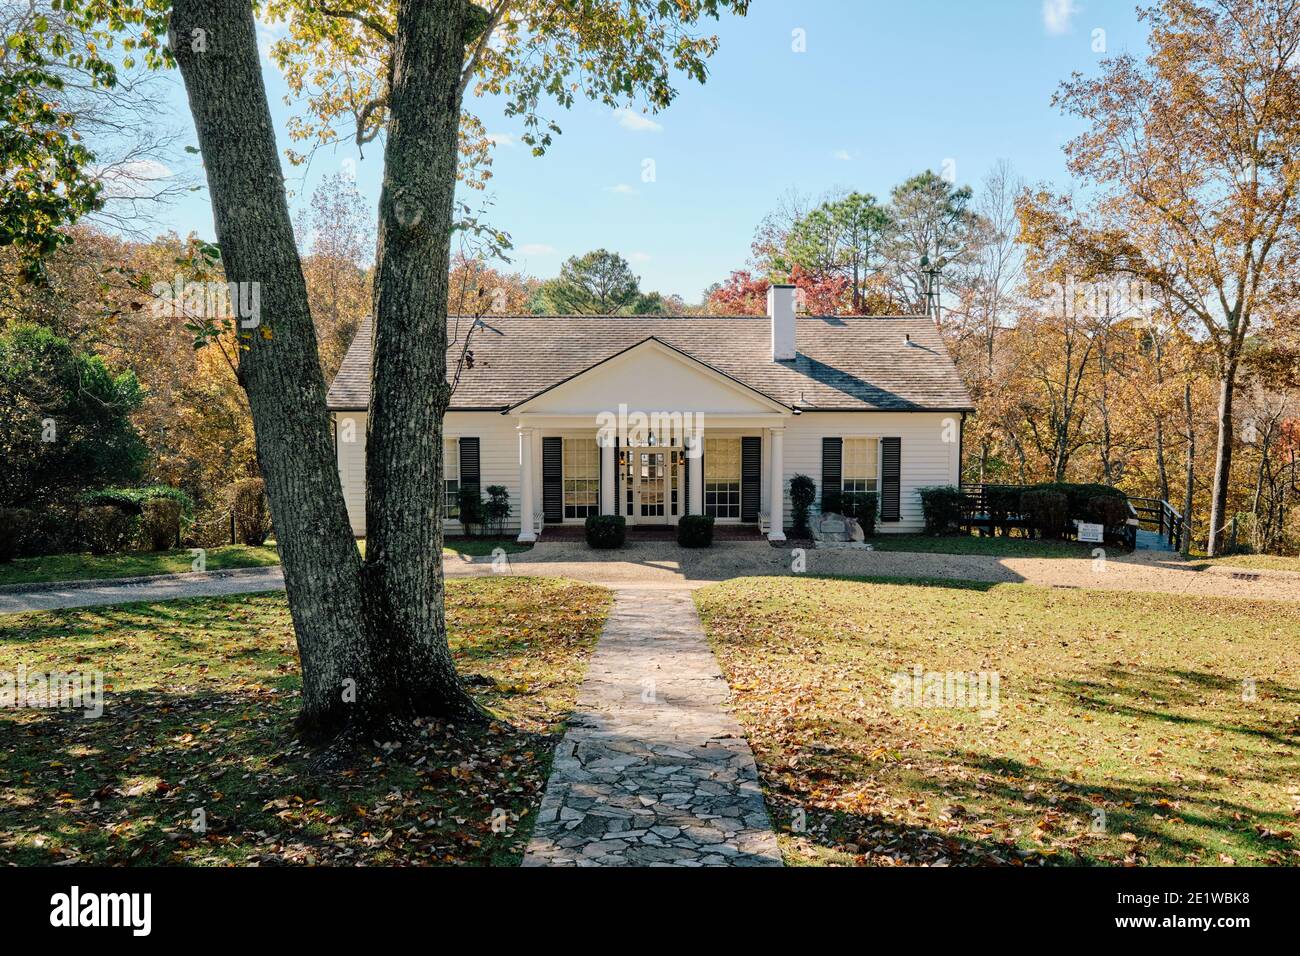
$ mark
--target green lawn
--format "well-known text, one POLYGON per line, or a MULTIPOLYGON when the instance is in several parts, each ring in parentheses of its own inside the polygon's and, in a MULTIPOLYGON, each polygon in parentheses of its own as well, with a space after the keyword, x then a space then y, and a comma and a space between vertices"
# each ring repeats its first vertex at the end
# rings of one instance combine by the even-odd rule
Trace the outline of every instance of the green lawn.
MULTIPOLYGON (((21 558, 0 565, 0 584, 21 584, 52 581, 127 577, 188 572, 192 570, 196 555, 187 549, 159 552, 131 552, 99 556, 88 554, 66 554, 32 558, 21 558)), ((232 545, 206 549, 206 570, 214 570, 267 566, 279 564, 279 557, 274 545, 258 546, 232 545)))
POLYGON ((1300 765, 1300 604, 1045 588, 1032 586, 799 579, 739 579, 696 592, 702 616, 735 698, 736 712, 754 748, 786 860, 790 864, 859 865, 948 862, 963 864, 1300 864, 1296 767, 1300 765), (912 677, 914 667, 941 673, 998 672, 997 712, 982 717, 972 709, 915 706, 910 696, 895 697, 892 676, 912 677))
MULTIPOLYGON (((0 585, 38 583, 68 580, 105 579, 188 572, 194 569, 195 554, 187 549, 161 552, 131 552, 99 556, 87 554, 68 554, 18 559, 0 566, 0 585)), ((206 571, 277 565, 280 559, 274 543, 259 547, 235 545, 206 549, 206 571)), ((498 547, 509 555, 531 550, 532 544, 521 544, 509 538, 445 538, 443 556, 483 557, 492 555, 498 547)), ((357 544, 364 555, 364 539, 357 544)))
POLYGON ((1238 567, 1249 570, 1274 570, 1300 572, 1300 556, 1291 556, 1260 554, 1242 554, 1211 559, 1194 556, 1190 559, 1196 566, 1203 568, 1214 566, 1238 567))
POLYGON ((282 594, 125 605, 0 617, 0 639, 7 668, 23 663, 30 671, 103 670, 108 688, 104 716, 94 720, 66 711, 0 709, 0 863, 46 864, 69 860, 100 864, 455 864, 516 863, 527 841, 555 747, 610 603, 610 593, 593 585, 513 577, 450 582, 446 593, 450 639, 459 667, 479 699, 500 721, 477 731, 433 722, 423 751, 388 758, 376 752, 368 765, 334 774, 315 772, 289 732, 300 686, 293 634, 282 594), (207 832, 195 832, 196 809, 206 818, 207 832))
POLYGON ((1067 541, 1042 540, 1019 537, 981 537, 970 534, 956 534, 936 537, 917 534, 878 534, 868 540, 875 550, 885 552, 907 552, 984 555, 1003 557, 1063 557, 1090 558, 1092 550, 1096 545, 1067 541))

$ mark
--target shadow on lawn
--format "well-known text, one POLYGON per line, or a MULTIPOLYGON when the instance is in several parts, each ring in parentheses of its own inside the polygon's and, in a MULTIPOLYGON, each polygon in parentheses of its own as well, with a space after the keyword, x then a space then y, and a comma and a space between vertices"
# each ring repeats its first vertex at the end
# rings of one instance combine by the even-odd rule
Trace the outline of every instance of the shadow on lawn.
POLYGON ((768 804, 776 827, 788 835, 802 837, 831 850, 883 855, 908 864, 931 864, 943 859, 955 865, 1063 865, 1086 866, 1146 863, 1154 853, 1164 862, 1216 864, 1218 853, 1272 855, 1276 862, 1296 845, 1292 839, 1260 835, 1253 827, 1263 824, 1276 833, 1286 831, 1293 821, 1285 812, 1263 812, 1235 801, 1217 788, 1192 794, 1182 789, 1111 777, 1104 782, 1082 782, 1021 761, 970 751, 945 754, 946 768, 942 782, 920 771, 897 771, 834 750, 827 754, 831 762, 846 761, 863 769, 802 773, 815 787, 873 777, 879 786, 893 794, 916 794, 908 804, 946 813, 948 829, 903 822, 892 812, 807 811, 807 832, 795 833, 793 823, 805 803, 774 774, 766 780, 768 804), (994 821, 984 836, 972 834, 981 821, 994 821))
MULTIPOLYGON (((297 695, 269 690, 232 693, 110 692, 103 717, 89 720, 72 711, 15 711, 0 717, 0 786, 8 793, 0 809, 0 862, 38 865, 73 860, 110 865, 219 863, 302 864, 514 863, 522 855, 559 733, 533 734, 503 723, 471 730, 430 721, 414 754, 367 753, 351 768, 325 774, 311 769, 312 752, 292 738, 297 695), (509 824, 502 833, 493 828, 494 816, 504 810, 509 824), (206 832, 195 832, 196 810, 201 810, 206 832)), ((503 695, 484 694, 485 704, 503 695)))
MULTIPOLYGON (((1101 669, 1098 679, 1078 679, 1058 681, 1057 688, 1075 703, 1088 709, 1169 724, 1201 727, 1264 740, 1277 746, 1294 749, 1300 747, 1300 733, 1278 721, 1278 730, 1263 726, 1265 715, 1257 711, 1262 723, 1254 725, 1177 712, 1176 708, 1199 708, 1210 713, 1223 714, 1223 704, 1234 701, 1244 709, 1250 706, 1243 698, 1243 681, 1206 672, 1164 667, 1133 668, 1110 665, 1101 669), (1207 694, 1220 697, 1219 706, 1210 711, 1215 702, 1206 700, 1207 694)), ((1255 680, 1254 691, 1258 699, 1291 704, 1300 703, 1300 690, 1271 680, 1255 680)), ((1274 783, 1293 778, 1294 754, 1284 761, 1279 759, 1277 774, 1259 778, 1274 783)))

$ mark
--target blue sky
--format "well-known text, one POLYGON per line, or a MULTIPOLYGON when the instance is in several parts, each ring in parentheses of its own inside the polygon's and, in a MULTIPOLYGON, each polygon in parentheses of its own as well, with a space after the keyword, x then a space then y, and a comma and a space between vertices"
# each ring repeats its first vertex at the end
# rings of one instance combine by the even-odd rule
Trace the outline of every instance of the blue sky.
MULTIPOLYGON (((520 132, 493 103, 467 103, 502 140, 495 153, 491 221, 512 235, 516 268, 544 277, 555 274, 565 257, 602 246, 624 254, 642 278, 642 287, 698 300, 704 287, 745 264, 755 226, 789 187, 814 195, 839 186, 886 196, 892 186, 918 171, 952 162, 959 182, 976 185, 996 161, 1009 158, 1023 178, 1069 187, 1061 147, 1077 128, 1049 105, 1052 92, 1072 71, 1095 72, 1099 58, 1094 30, 1104 30, 1105 53, 1144 52, 1144 32, 1128 0, 754 0, 749 17, 726 17, 715 28, 721 42, 705 86, 682 80, 675 104, 649 120, 585 102, 557 117, 564 132, 541 159, 509 140, 520 132), (644 161, 654 161, 654 182, 643 182, 644 161)), ((363 195, 377 205, 382 151, 372 144, 361 161, 352 145, 318 152, 307 175, 291 170, 295 211, 322 176, 352 167, 363 195)), ((214 235, 205 187, 178 204, 163 220, 178 231, 214 235)), ((282 149, 285 143, 284 81, 268 61, 265 72, 282 149)), ((182 128, 194 137, 177 77, 170 106, 182 128)))

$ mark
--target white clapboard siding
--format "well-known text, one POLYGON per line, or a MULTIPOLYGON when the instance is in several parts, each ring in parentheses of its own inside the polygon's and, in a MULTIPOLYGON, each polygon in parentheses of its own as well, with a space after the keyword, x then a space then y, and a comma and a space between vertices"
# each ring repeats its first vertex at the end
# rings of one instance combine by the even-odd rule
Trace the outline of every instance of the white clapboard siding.
POLYGON ((788 493, 789 481, 796 474, 808 475, 817 485, 817 502, 821 500, 822 437, 897 437, 901 439, 901 520, 897 522, 877 522, 878 533, 909 533, 923 530, 924 524, 918 489, 929 486, 957 484, 959 479, 959 443, 954 439, 960 428, 960 413, 900 412, 826 413, 806 412, 790 420, 786 428, 783 453, 786 495, 785 514, 788 525, 791 513, 788 493), (945 433, 954 440, 945 442, 945 433))
MULTIPOLYGON (((520 501, 518 437, 513 420, 498 413, 452 412, 445 417, 444 430, 446 438, 476 437, 480 438, 480 486, 485 495, 488 485, 502 485, 509 490, 513 514, 505 528, 517 531, 519 526, 518 512, 520 501)), ((349 517, 354 533, 359 537, 365 535, 365 463, 366 415, 362 413, 336 413, 338 444, 338 465, 349 517), (350 432, 345 423, 351 421, 352 442, 343 439, 350 432)), ((444 529, 449 533, 459 533, 462 529, 458 521, 447 521, 444 529)))
MULTIPOLYGON (((810 476, 818 486, 817 501, 820 497, 822 437, 897 437, 901 439, 901 522, 878 523, 879 533, 909 533, 924 529, 918 489, 929 486, 959 483, 959 413, 919 412, 806 413, 786 419, 784 434, 784 481, 786 523, 790 523, 789 480, 798 473, 810 476)), ((496 484, 508 488, 513 512, 506 529, 518 531, 521 499, 518 435, 515 418, 494 412, 452 412, 446 416, 445 433, 448 438, 478 437, 480 441, 481 489, 496 484)), ((365 437, 366 417, 364 413, 336 413, 339 430, 338 459, 344 494, 354 533, 361 537, 365 532, 365 437), (353 442, 341 440, 348 420, 353 422, 353 442)), ((770 432, 763 430, 762 511, 770 511, 770 432)), ((545 433, 539 430, 533 442, 536 502, 541 502, 541 438, 545 433)), ((457 521, 447 522, 446 532, 457 533, 462 529, 457 521)), ((761 433, 756 428, 743 433, 761 433)))

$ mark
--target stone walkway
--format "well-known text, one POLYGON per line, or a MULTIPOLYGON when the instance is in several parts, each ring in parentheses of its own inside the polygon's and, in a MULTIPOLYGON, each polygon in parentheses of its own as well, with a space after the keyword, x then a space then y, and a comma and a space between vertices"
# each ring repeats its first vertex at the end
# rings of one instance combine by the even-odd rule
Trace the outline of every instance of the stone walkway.
POLYGON ((781 858, 761 793, 753 753, 727 708, 728 689, 705 638, 690 593, 682 590, 621 589, 592 659, 568 730, 558 748, 536 826, 523 866, 780 866, 781 858))

